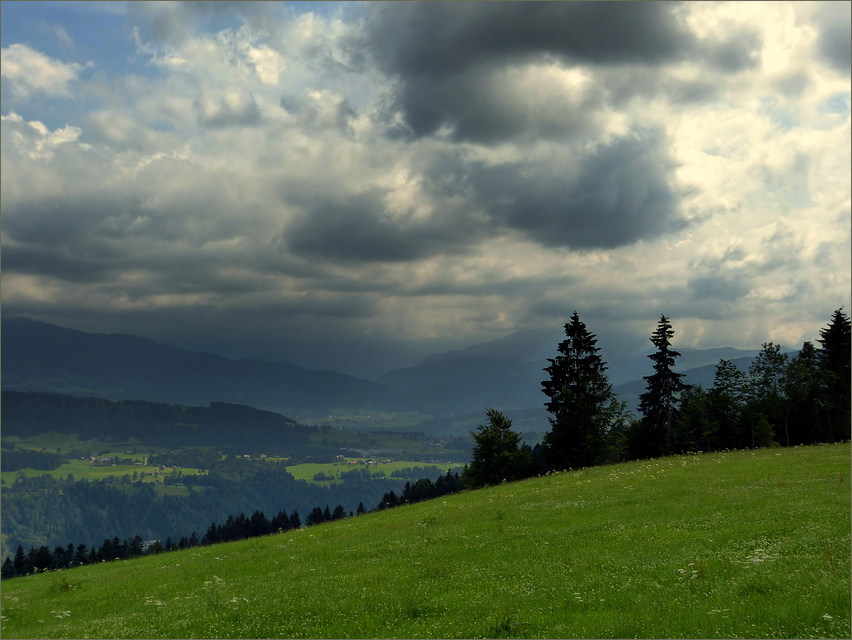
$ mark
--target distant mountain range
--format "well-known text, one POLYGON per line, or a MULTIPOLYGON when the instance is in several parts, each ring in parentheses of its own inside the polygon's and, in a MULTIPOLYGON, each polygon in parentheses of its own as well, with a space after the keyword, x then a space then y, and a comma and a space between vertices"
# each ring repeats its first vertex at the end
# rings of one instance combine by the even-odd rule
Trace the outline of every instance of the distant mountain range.
MULTIPOLYGON (((566 338, 562 330, 529 330, 516 332, 498 340, 428 357, 416 366, 388 372, 379 378, 379 382, 415 393, 428 404, 438 405, 443 398, 459 412, 482 410, 484 406, 515 409, 541 407, 544 400, 540 382, 548 377, 544 370, 548 365, 547 359, 557 356, 557 345, 566 338)), ((721 359, 730 360, 744 372, 760 351, 727 347, 708 349, 677 348, 681 354, 675 369, 684 375, 686 384, 700 384, 706 389, 713 385, 716 367, 721 359)), ((648 357, 649 351, 625 358, 610 364, 607 372, 616 392, 635 412, 639 396, 645 389, 644 377, 652 374, 652 363, 648 357)), ((795 352, 784 347, 783 352, 795 352)))
MULTIPOLYGON (((546 377, 547 358, 555 357, 557 346, 564 338, 562 330, 526 330, 486 343, 430 356, 415 366, 388 372, 374 382, 335 372, 256 360, 233 360, 207 353, 191 352, 136 336, 120 334, 93 334, 20 317, 2 319, 2 390, 33 391, 204 406, 212 402, 236 403, 292 415, 305 411, 369 410, 396 411, 419 411, 439 417, 483 414, 486 407, 544 417, 541 383, 546 377)), ((677 370, 685 374, 685 382, 711 387, 719 359, 729 359, 745 371, 759 351, 725 347, 705 350, 682 348, 677 370)), ((651 375, 650 351, 611 362, 608 373, 617 393, 634 409, 645 384, 642 376, 651 375)))
POLYGON ((80 396, 96 396, 119 400, 135 399, 186 405, 207 405, 212 402, 238 403, 291 415, 300 410, 323 410, 340 407, 380 410, 401 410, 413 404, 411 399, 395 388, 331 371, 312 370, 291 365, 254 360, 232 360, 212 354, 187 351, 136 336, 119 334, 91 334, 25 318, 2 319, 2 390, 52 392, 80 396))

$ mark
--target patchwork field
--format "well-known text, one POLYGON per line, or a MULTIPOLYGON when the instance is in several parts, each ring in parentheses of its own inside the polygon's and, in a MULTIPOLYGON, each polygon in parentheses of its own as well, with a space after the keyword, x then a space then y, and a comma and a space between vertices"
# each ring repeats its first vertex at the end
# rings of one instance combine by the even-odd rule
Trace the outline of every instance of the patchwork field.
POLYGON ((374 476, 382 472, 386 477, 390 477, 393 472, 414 467, 430 467, 435 466, 445 472, 449 469, 464 466, 465 462, 447 463, 438 463, 394 460, 388 461, 381 459, 375 460, 375 464, 367 465, 368 459, 354 458, 346 458, 343 462, 329 463, 322 464, 318 463, 305 463, 287 467, 288 471, 297 479, 302 479, 319 484, 328 484, 336 482, 341 482, 340 477, 341 473, 367 469, 374 476), (338 479, 326 480, 313 480, 314 476, 320 472, 328 476, 333 476, 338 479))
POLYGON ((2 632, 3 638, 116 637, 850 637, 850 445, 845 444, 674 457, 564 473, 462 494, 268 537, 4 581, 2 592, 2 632))

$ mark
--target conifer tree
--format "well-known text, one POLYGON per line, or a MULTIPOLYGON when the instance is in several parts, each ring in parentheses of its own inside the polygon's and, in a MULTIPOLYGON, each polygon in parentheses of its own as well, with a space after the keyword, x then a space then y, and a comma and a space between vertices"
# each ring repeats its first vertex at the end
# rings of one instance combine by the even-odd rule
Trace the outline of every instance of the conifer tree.
POLYGON ((517 480, 527 477, 532 461, 521 448, 520 435, 511 429, 512 421, 495 409, 487 409, 488 425, 478 425, 477 430, 470 432, 475 442, 470 463, 464 470, 464 485, 474 488, 517 480))
POLYGON ((745 403, 745 391, 746 375, 729 360, 721 359, 716 368, 714 383, 708 394, 710 426, 704 437, 703 445, 706 451, 712 451, 718 448, 732 448, 746 445, 737 441, 740 426, 745 403))
POLYGON ((783 432, 783 441, 786 446, 790 446, 789 423, 791 404, 786 392, 788 385, 788 355, 780 352, 780 346, 771 342, 763 344, 761 350, 749 368, 749 377, 748 384, 751 408, 763 413, 766 418, 774 421, 777 426, 779 432, 783 432))
POLYGON ((823 373, 826 392, 830 405, 826 415, 830 437, 834 441, 850 437, 850 387, 852 380, 850 373, 850 361, 852 361, 852 352, 850 336, 852 329, 849 316, 843 313, 842 308, 835 311, 828 326, 820 331, 818 358, 820 368, 823 373))
POLYGON ((708 441, 711 430, 708 408, 708 397, 700 384, 685 389, 681 398, 681 405, 678 418, 674 422, 672 431, 673 435, 672 453, 679 454, 700 450, 704 441, 708 441))
POLYGON ((564 327, 567 339, 558 344, 559 355, 554 359, 548 359, 550 366, 545 369, 551 379, 542 382, 543 391, 551 400, 544 404, 553 417, 549 419, 552 428, 543 438, 545 457, 553 469, 577 468, 601 463, 605 457, 607 432, 626 415, 626 405, 618 400, 605 373, 607 368, 599 353, 595 335, 589 332, 575 311, 564 327))
POLYGON ((310 526, 314 525, 319 524, 325 521, 323 510, 319 506, 315 506, 309 514, 307 518, 307 525, 310 526))
POLYGON ((15 577, 15 569, 11 559, 8 555, 0 569, 0 576, 4 579, 15 577))
POLYGON ((791 435, 791 443, 795 445, 831 441, 831 433, 821 428, 825 426, 824 414, 828 404, 823 382, 824 378, 818 366, 818 354, 812 342, 805 341, 799 353, 792 357, 787 368, 786 385, 785 393, 790 400, 791 412, 789 423, 791 435))
POLYGON ((673 371, 675 359, 682 354, 670 348, 674 331, 668 319, 663 314, 650 340, 658 350, 648 356, 653 362, 654 375, 643 377, 647 382, 647 391, 640 396, 639 409, 643 417, 643 431, 648 439, 646 454, 655 455, 672 452, 673 443, 673 425, 678 415, 679 397, 686 386, 681 380, 683 375, 673 371))
POLYGON ((27 560, 25 552, 22 545, 19 544, 14 558, 13 565, 16 577, 27 574, 27 560))

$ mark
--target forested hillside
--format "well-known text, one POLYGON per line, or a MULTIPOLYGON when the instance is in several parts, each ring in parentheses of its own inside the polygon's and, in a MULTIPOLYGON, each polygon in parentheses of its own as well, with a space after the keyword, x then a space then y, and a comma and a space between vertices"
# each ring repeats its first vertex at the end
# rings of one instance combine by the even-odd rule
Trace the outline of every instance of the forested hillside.
POLYGON ((160 446, 216 446, 239 445, 270 450, 293 452, 302 450, 309 442, 307 434, 316 432, 317 428, 297 424, 294 420, 273 412, 257 410, 247 406, 216 402, 207 407, 173 405, 137 400, 114 401, 101 398, 81 398, 58 394, 2 391, 3 435, 24 437, 52 431, 78 434, 81 439, 101 438, 110 441, 127 441, 135 439, 142 443, 160 446))
POLYGON ((92 482, 72 479, 58 480, 48 475, 29 478, 20 475, 11 486, 3 488, 3 542, 2 557, 12 553, 19 544, 27 547, 45 545, 51 549, 71 543, 99 544, 106 538, 131 538, 137 534, 147 539, 187 536, 194 530, 201 537, 212 521, 224 521, 228 516, 260 510, 271 515, 282 509, 299 512, 304 519, 315 506, 342 505, 347 514, 355 511, 362 502, 372 510, 387 492, 401 493, 406 482, 404 478, 361 478, 354 475, 340 483, 323 486, 295 479, 282 463, 228 456, 212 465, 206 475, 184 475, 180 481, 189 488, 189 496, 157 496, 152 484, 140 482, 128 483, 114 477, 92 482))

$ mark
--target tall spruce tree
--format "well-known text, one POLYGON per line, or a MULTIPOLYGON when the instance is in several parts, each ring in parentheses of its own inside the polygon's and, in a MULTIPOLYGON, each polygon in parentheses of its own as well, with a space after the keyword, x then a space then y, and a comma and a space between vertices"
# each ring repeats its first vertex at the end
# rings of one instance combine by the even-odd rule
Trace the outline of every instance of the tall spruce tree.
POLYGON ((550 419, 551 429, 543 438, 545 457, 553 469, 579 468, 604 462, 606 454, 606 437, 611 427, 626 416, 626 405, 618 400, 605 373, 607 368, 599 353, 595 335, 590 333, 575 311, 564 327, 567 339, 558 344, 559 355, 554 359, 548 359, 550 366, 544 369, 551 378, 542 382, 543 391, 550 399, 545 405, 548 412, 554 416, 550 419))
POLYGON ((647 382, 646 392, 640 395, 639 409, 643 417, 642 426, 647 442, 646 454, 656 455, 671 453, 673 448, 673 425, 678 416, 679 398, 686 386, 681 380, 683 375, 673 371, 675 359, 682 354, 670 348, 674 332, 670 321, 662 314, 657 328, 649 338, 657 350, 648 356, 653 362, 654 375, 643 377, 647 382))
POLYGON ((831 440, 835 441, 850 438, 850 386, 852 382, 850 371, 852 356, 851 340, 852 328, 850 317, 843 313, 842 308, 835 311, 829 325, 820 331, 818 356, 819 368, 823 373, 824 383, 829 402, 826 418, 831 440))

